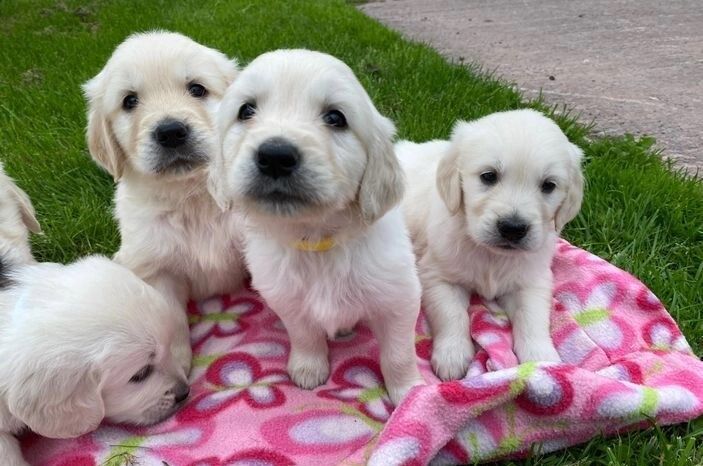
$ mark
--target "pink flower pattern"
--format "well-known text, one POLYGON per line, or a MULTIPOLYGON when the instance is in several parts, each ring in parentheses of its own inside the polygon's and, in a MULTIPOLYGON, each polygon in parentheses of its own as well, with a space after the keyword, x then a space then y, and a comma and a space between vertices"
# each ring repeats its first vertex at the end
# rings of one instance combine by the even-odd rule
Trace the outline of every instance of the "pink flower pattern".
POLYGON ((245 295, 240 297, 226 296, 211 299, 198 303, 191 302, 188 308, 191 327, 191 340, 193 345, 198 345, 212 336, 225 337, 246 331, 249 327, 247 318, 261 311, 264 307, 259 299, 245 295))
POLYGON ((181 411, 178 415, 181 420, 194 420, 210 417, 240 400, 244 401, 252 409, 266 409, 281 405, 285 402, 285 396, 279 385, 289 382, 287 374, 280 370, 262 370, 257 359, 246 353, 230 353, 220 358, 210 365, 205 376, 212 389, 194 398, 189 404, 187 408, 181 411))
POLYGON ((331 378, 315 390, 301 390, 290 382, 285 369, 290 343, 279 320, 250 289, 236 295, 218 297, 188 306, 195 360, 190 401, 176 416, 154 427, 138 428, 105 425, 94 432, 73 440, 51 440, 29 434, 22 439, 25 456, 32 465, 62 466, 107 464, 118 453, 143 466, 285 466, 294 464, 411 465, 468 463, 522 454, 533 446, 545 452, 582 442, 595 435, 646 425, 642 420, 652 418, 663 424, 685 421, 703 414, 703 363, 696 358, 662 303, 638 280, 601 259, 561 241, 553 265, 555 281, 552 335, 564 364, 530 363, 519 365, 513 353, 510 323, 490 313, 475 296, 470 305, 471 334, 478 348, 465 379, 440 384, 430 370, 431 340, 425 318, 418 320, 416 342, 419 367, 430 384, 413 390, 395 410, 388 401, 378 363, 378 346, 369 329, 359 324, 353 334, 330 343, 331 378))
POLYGON ((392 405, 383 385, 383 379, 377 362, 364 358, 351 358, 343 363, 335 372, 331 381, 336 384, 338 388, 322 390, 318 393, 322 397, 331 398, 344 401, 350 404, 356 404, 362 412, 371 418, 384 423, 389 417, 392 411, 392 405))

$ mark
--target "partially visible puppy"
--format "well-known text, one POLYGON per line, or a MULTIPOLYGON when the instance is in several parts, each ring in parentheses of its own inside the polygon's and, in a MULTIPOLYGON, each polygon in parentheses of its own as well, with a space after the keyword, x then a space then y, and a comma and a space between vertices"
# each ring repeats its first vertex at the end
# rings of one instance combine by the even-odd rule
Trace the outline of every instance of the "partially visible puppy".
POLYGON ((569 141, 553 121, 533 110, 519 110, 493 114, 475 121, 457 123, 450 141, 434 141, 423 144, 398 142, 396 151, 409 179, 409 191, 402 205, 414 241, 423 289, 423 301, 433 335, 432 365, 437 375, 444 380, 464 377, 474 351, 468 331, 469 321, 467 310, 471 293, 476 292, 490 302, 488 306, 502 309, 512 321, 515 352, 520 361, 560 361, 551 339, 549 320, 552 303, 552 273, 550 268, 560 230, 579 213, 583 194, 582 151, 569 141))
POLYGON ((4 466, 25 465, 15 434, 27 428, 47 437, 58 438, 76 437, 95 429, 103 419, 130 424, 153 424, 169 416, 182 405, 189 392, 184 371, 174 359, 174 339, 176 327, 173 311, 163 296, 128 270, 104 257, 90 257, 67 266, 34 262, 30 255, 20 260, 13 250, 29 251, 23 222, 36 229, 38 225, 32 214, 31 203, 0 170, 0 247, 4 278, 0 288, 0 390, 0 457, 4 466))
MULTIPOLYGON (((87 137, 91 156, 118 181, 114 207, 123 243, 114 258, 184 307, 188 298, 200 299, 237 290, 242 285, 245 275, 238 215, 234 212, 221 212, 206 189, 206 165, 216 148, 214 121, 216 111, 226 89, 237 73, 237 65, 220 52, 203 46, 180 34, 165 32, 150 32, 131 36, 118 46, 101 72, 83 86, 89 105, 87 137)), ((190 365, 190 348, 184 344, 183 365, 190 365)))
POLYGON ((42 231, 36 218, 33 206, 28 196, 6 174, 0 161, 0 259, 0 287, 4 280, 4 272, 13 265, 35 262, 31 252, 28 239, 29 231, 36 233, 42 231))
POLYGON ((397 404, 411 387, 423 383, 416 362, 414 329, 420 305, 420 285, 416 272, 410 240, 398 206, 404 187, 402 172, 393 151, 394 125, 379 113, 349 67, 330 55, 304 50, 281 50, 260 55, 241 73, 223 100, 219 124, 223 139, 223 155, 212 167, 213 190, 224 205, 232 202, 247 215, 246 256, 254 286, 283 321, 292 342, 287 371, 298 386, 311 389, 325 382, 329 374, 327 338, 353 327, 360 319, 368 322, 380 345, 380 365, 391 401, 397 404))

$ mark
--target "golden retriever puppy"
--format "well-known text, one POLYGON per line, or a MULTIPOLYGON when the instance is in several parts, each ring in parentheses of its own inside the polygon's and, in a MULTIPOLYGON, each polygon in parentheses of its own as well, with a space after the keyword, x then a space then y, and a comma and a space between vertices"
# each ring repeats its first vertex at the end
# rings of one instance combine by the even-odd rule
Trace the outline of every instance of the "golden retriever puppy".
POLYGON ((47 437, 58 438, 76 437, 95 429, 103 419, 130 424, 153 424, 169 416, 183 404, 189 393, 183 368, 173 357, 177 349, 173 341, 177 327, 174 310, 161 294, 127 269, 103 257, 94 256, 66 266, 48 263, 36 263, 29 252, 27 228, 39 229, 29 200, 2 171, 0 166, 0 336, 0 445, 0 457, 3 466, 27 466, 14 435, 27 428, 47 437))
MULTIPOLYGON (((101 72, 83 86, 89 105, 87 136, 90 152, 95 161, 113 175, 118 184, 115 196, 115 212, 119 225, 122 243, 114 259, 129 268, 183 307, 188 298, 200 299, 237 290, 245 277, 238 215, 234 212, 221 212, 206 189, 206 166, 216 149, 215 114, 226 89, 237 73, 237 65, 220 52, 203 46, 180 34, 165 32, 150 32, 131 36, 118 46, 101 72)), ((183 314, 184 365, 190 365, 190 348, 187 344, 187 322, 183 314)))
POLYGON ((394 124, 379 113, 349 67, 330 55, 304 50, 281 50, 261 55, 245 69, 225 95, 219 117, 223 149, 212 170, 213 193, 224 204, 232 203, 247 215, 245 254, 254 286, 285 324, 291 343, 287 372, 297 385, 310 390, 326 381, 329 374, 327 338, 353 327, 359 320, 367 322, 380 344, 380 366, 390 398, 397 404, 412 386, 423 383, 416 361, 414 326, 419 312, 421 291, 410 240, 398 205, 404 189, 403 175, 393 151, 394 124))
POLYGON ((0 283, 2 283, 2 271, 15 264, 22 264, 34 262, 29 245, 29 232, 38 233, 42 230, 36 218, 34 208, 27 194, 16 185, 11 178, 6 175, 2 164, 0 161, 0 257, 2 261, 0 265, 0 283))
POLYGON ((491 308, 504 310, 512 322, 515 353, 520 361, 560 361, 550 336, 550 312, 552 304, 552 273, 550 268, 560 230, 579 213, 583 195, 582 151, 569 141, 553 121, 533 110, 517 110, 493 114, 472 122, 458 122, 449 141, 434 141, 423 144, 399 142, 395 149, 409 180, 409 191, 403 203, 404 214, 414 241, 423 289, 423 301, 433 335, 432 366, 441 379, 457 379, 465 375, 474 350, 469 334, 468 304, 471 293, 479 293, 491 308))

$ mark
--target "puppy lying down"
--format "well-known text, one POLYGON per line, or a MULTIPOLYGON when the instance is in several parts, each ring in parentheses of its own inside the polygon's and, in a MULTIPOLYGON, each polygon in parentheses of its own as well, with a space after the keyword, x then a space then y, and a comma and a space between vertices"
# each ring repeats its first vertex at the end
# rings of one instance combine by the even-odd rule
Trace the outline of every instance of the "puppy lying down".
POLYGON ((397 404, 411 387, 423 383, 416 362, 414 327, 420 307, 420 287, 409 237, 398 206, 403 190, 403 175, 393 151, 394 124, 380 115, 349 67, 330 55, 303 50, 281 50, 260 55, 239 75, 224 97, 219 117, 223 151, 210 171, 214 197, 224 204, 234 203, 247 219, 245 255, 253 284, 285 324, 291 343, 287 372, 298 386, 311 389, 325 382, 329 374, 327 338, 352 327, 360 320, 366 321, 380 343, 380 367, 391 400, 397 404))
POLYGON ((0 246, 3 277, 0 288, 0 434, 0 463, 4 466, 26 465, 13 435, 27 428, 47 437, 58 438, 75 437, 95 429, 104 418, 118 423, 149 424, 158 422, 169 416, 182 405, 189 392, 184 372, 173 356, 176 325, 171 308, 162 295, 125 268, 101 256, 90 257, 66 266, 49 263, 35 263, 30 254, 22 260, 4 254, 15 246, 28 250, 26 227, 38 227, 27 198, 4 174, 0 172, 0 246))
POLYGON ((433 335, 432 366, 441 379, 458 379, 465 375, 474 350, 469 334, 468 304, 471 293, 475 292, 487 300, 490 308, 504 311, 512 322, 515 354, 520 361, 560 361, 550 336, 549 319, 552 302, 552 274, 550 268, 559 232, 579 211, 582 199, 583 179, 580 166, 583 152, 570 142, 554 122, 534 110, 519 110, 493 114, 475 121, 457 123, 450 141, 434 141, 422 144, 398 142, 396 151, 409 180, 409 189, 403 204, 406 221, 413 237, 423 289, 423 301, 433 335))

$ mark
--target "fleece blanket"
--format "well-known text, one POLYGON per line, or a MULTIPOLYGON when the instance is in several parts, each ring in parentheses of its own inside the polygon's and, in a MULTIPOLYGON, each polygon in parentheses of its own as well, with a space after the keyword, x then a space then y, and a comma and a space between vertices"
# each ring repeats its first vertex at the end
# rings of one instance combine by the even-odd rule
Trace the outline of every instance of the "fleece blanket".
POLYGON ((548 452, 584 441, 594 436, 644 426, 652 421, 668 424, 689 420, 703 414, 703 363, 694 356, 675 323, 659 301, 641 282, 597 257, 561 241, 554 263, 555 287, 551 327, 555 344, 564 362, 559 364, 535 363, 518 364, 511 345, 510 325, 505 316, 490 313, 477 299, 470 305, 472 337, 480 348, 465 379, 440 384, 429 367, 431 340, 423 316, 417 323, 417 359, 429 385, 415 388, 395 411, 386 396, 379 368, 377 344, 368 329, 360 325, 353 333, 330 343, 331 375, 326 384, 310 392, 293 386, 284 372, 289 345, 283 325, 252 290, 190 305, 191 335, 195 353, 192 398, 182 411, 162 424, 148 428, 105 425, 94 432, 74 440, 48 440, 29 433, 23 440, 23 450, 30 464, 56 466, 128 465, 189 466, 241 465, 386 465, 459 464, 535 452, 548 452))

